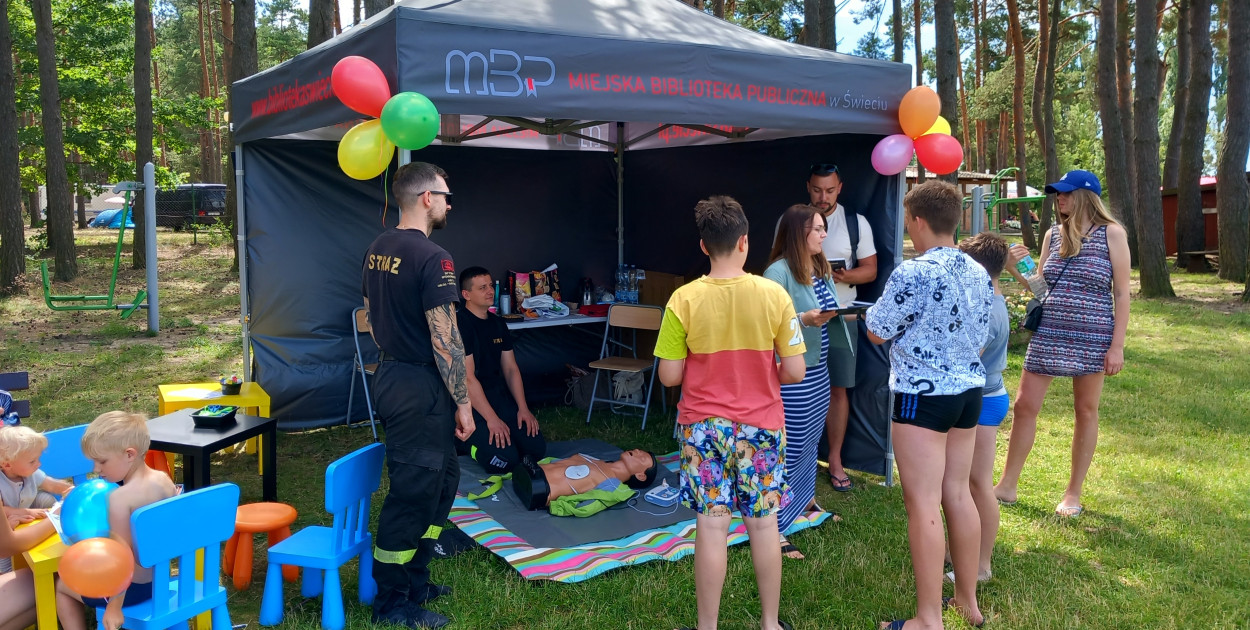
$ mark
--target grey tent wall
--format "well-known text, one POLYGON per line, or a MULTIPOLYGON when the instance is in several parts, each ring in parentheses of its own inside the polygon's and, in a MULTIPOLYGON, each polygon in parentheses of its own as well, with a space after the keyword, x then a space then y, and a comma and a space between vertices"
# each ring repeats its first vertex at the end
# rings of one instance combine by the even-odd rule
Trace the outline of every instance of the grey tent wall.
MULTIPOLYGON (((272 397, 272 412, 285 430, 341 423, 347 416, 346 401, 352 370, 351 310, 361 303, 361 264, 366 248, 385 226, 394 226, 398 212, 393 197, 386 198, 395 164, 385 178, 362 182, 348 179, 336 165, 336 142, 269 140, 243 144, 247 172, 244 181, 250 337, 256 379, 272 397)), ((449 184, 456 194, 447 228, 432 237, 452 254, 458 268, 481 264, 501 279, 508 269, 531 272, 554 262, 560 265, 562 288, 571 294, 584 274, 605 281, 616 263, 616 175, 611 153, 543 152, 457 147, 430 147, 413 154, 414 160, 434 162, 449 172, 449 184)), ((577 357, 594 353, 595 343, 586 344, 576 332, 527 333, 530 348, 518 350, 518 364, 532 376, 564 368, 548 354, 532 350, 545 344, 556 345, 577 357)), ((363 400, 357 396, 352 418, 366 418, 363 400)))
MULTIPOLYGON (((868 157, 879 136, 840 134, 738 144, 673 148, 630 152, 625 183, 626 215, 626 262, 648 269, 678 274, 691 279, 708 272, 708 260, 698 248, 698 237, 693 218, 693 207, 698 200, 713 194, 728 194, 742 203, 750 221, 748 270, 760 274, 766 265, 776 218, 791 204, 808 202, 805 186, 812 162, 838 163, 844 184, 839 201, 867 218, 872 227, 877 254, 878 279, 858 288, 859 300, 875 300, 901 256, 900 176, 884 177, 872 170, 868 157)), ((885 476, 889 465, 889 360, 885 347, 872 345, 861 332, 857 362, 857 385, 851 392, 851 415, 842 454, 846 467, 885 476)))

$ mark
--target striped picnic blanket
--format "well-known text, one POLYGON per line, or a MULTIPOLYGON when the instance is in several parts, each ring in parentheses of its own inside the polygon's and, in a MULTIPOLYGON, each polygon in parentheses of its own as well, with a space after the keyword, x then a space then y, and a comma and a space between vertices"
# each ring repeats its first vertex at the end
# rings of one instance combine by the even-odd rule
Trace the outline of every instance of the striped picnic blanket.
MULTIPOLYGON (((695 522, 692 518, 667 527, 645 530, 614 540, 597 542, 566 548, 533 547, 477 507, 475 502, 458 494, 451 511, 449 520, 478 543, 503 559, 528 580, 549 580, 566 583, 584 581, 617 567, 640 564, 655 560, 676 561, 694 552, 695 522)), ((787 532, 791 533, 819 525, 831 516, 828 512, 812 512, 800 517, 787 532)), ((735 545, 749 540, 741 517, 735 516, 729 532, 728 545, 735 545)), ((660 463, 671 470, 677 470, 678 454, 674 452, 658 457, 660 463)))

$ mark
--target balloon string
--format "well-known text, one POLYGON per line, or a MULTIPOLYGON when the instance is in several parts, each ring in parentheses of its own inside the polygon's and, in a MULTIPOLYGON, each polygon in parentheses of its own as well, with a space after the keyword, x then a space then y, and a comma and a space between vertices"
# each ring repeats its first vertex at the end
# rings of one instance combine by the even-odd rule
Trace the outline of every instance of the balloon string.
POLYGON ((389 168, 382 173, 382 189, 384 200, 384 207, 382 215, 382 225, 385 229, 385 223, 386 217, 389 207, 389 196, 387 190, 387 178, 389 174, 389 168))

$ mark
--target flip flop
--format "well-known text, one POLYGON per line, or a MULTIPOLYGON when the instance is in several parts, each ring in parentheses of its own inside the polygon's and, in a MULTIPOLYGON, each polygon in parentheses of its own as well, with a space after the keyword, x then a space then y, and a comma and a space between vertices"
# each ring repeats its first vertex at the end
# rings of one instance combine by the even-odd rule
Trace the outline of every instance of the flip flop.
POLYGON ((888 625, 880 630, 903 630, 906 620, 892 620, 888 625))
POLYGON ((801 551, 787 539, 783 536, 781 539, 781 552, 784 557, 793 560, 799 560, 806 559, 802 557, 796 558, 786 555, 792 553, 801 553, 801 551))
POLYGON ((1061 504, 1056 507, 1055 512, 1056 516, 1063 518, 1076 518, 1082 515, 1084 509, 1082 505, 1070 506, 1065 506, 1061 504))
POLYGON ((849 476, 843 477, 838 477, 830 473, 829 478, 834 490, 840 492, 848 492, 854 489, 854 485, 849 476))
POLYGON ((998 505, 1005 507, 1012 507, 1016 505, 1018 501, 1006 501, 998 498, 998 505))

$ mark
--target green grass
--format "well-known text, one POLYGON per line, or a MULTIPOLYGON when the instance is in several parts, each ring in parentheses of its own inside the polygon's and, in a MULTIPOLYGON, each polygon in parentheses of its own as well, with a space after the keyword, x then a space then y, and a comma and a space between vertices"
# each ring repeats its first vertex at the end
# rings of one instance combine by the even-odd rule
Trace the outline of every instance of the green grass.
MULTIPOLYGON (((1061 521, 1051 514, 1067 478, 1073 414, 1070 381, 1057 380, 1043 407, 1035 449, 1021 480, 1019 505, 1003 509, 1003 525, 995 551, 994 579, 979 591, 990 628, 1246 628, 1250 614, 1250 499, 1250 392, 1244 358, 1250 348, 1250 310, 1236 302, 1242 288, 1206 275, 1173 274, 1178 300, 1134 300, 1123 374, 1108 379, 1103 397, 1100 442, 1086 487, 1084 517, 1061 521)), ((34 427, 44 429, 86 422, 102 411, 121 407, 156 414, 156 384, 199 381, 242 369, 237 283, 229 273, 230 251, 224 246, 192 245, 189 235, 161 231, 162 333, 148 338, 142 313, 124 323, 115 312, 52 313, 43 306, 36 265, 30 267, 28 293, 0 300, 0 316, 12 324, 0 333, 2 369, 31 371, 34 427)), ((853 473, 856 491, 839 495, 821 480, 818 501, 844 518, 793 537, 809 559, 785 564, 781 615, 799 628, 875 628, 877 621, 912 614, 915 604, 900 489, 880 486, 878 477, 853 473)), ((693 562, 655 563, 617 570, 581 584, 528 583, 491 553, 479 549, 433 565, 434 580, 454 586, 455 594, 432 608, 455 619, 457 628, 671 628, 695 621, 693 562)), ((280 436, 279 496, 301 512, 297 526, 328 522, 322 508, 324 469, 335 458, 369 441, 369 429, 339 427, 280 436)), ((593 437, 624 445, 672 451, 671 424, 655 413, 646 432, 638 432, 638 418, 599 413, 588 427, 579 410, 547 406, 537 412, 550 439, 593 437)), ((758 628, 758 602, 746 546, 731 549, 722 614, 723 628, 758 628)), ((261 488, 253 457, 225 451, 214 458, 214 479, 239 483, 245 501, 259 501, 261 488)), ((107 232, 79 237, 100 246, 84 250, 84 277, 57 293, 93 291, 106 284, 112 241, 107 232)), ((234 622, 256 623, 265 566, 260 540, 252 589, 230 595, 234 622)), ((297 585, 286 585, 287 627, 312 629, 318 626, 320 604, 299 598, 297 585)), ((118 295, 134 294, 143 275, 124 266, 118 295)), ((1024 355, 1022 347, 1013 349, 1006 378, 1013 394, 1024 355)), ((348 603, 349 627, 368 626, 368 608, 348 603)), ((357 582, 354 563, 343 571, 348 602, 357 582)), ((999 436, 999 467, 1005 454, 1008 422, 999 436)), ((968 627, 955 614, 947 613, 947 628, 968 627)))

